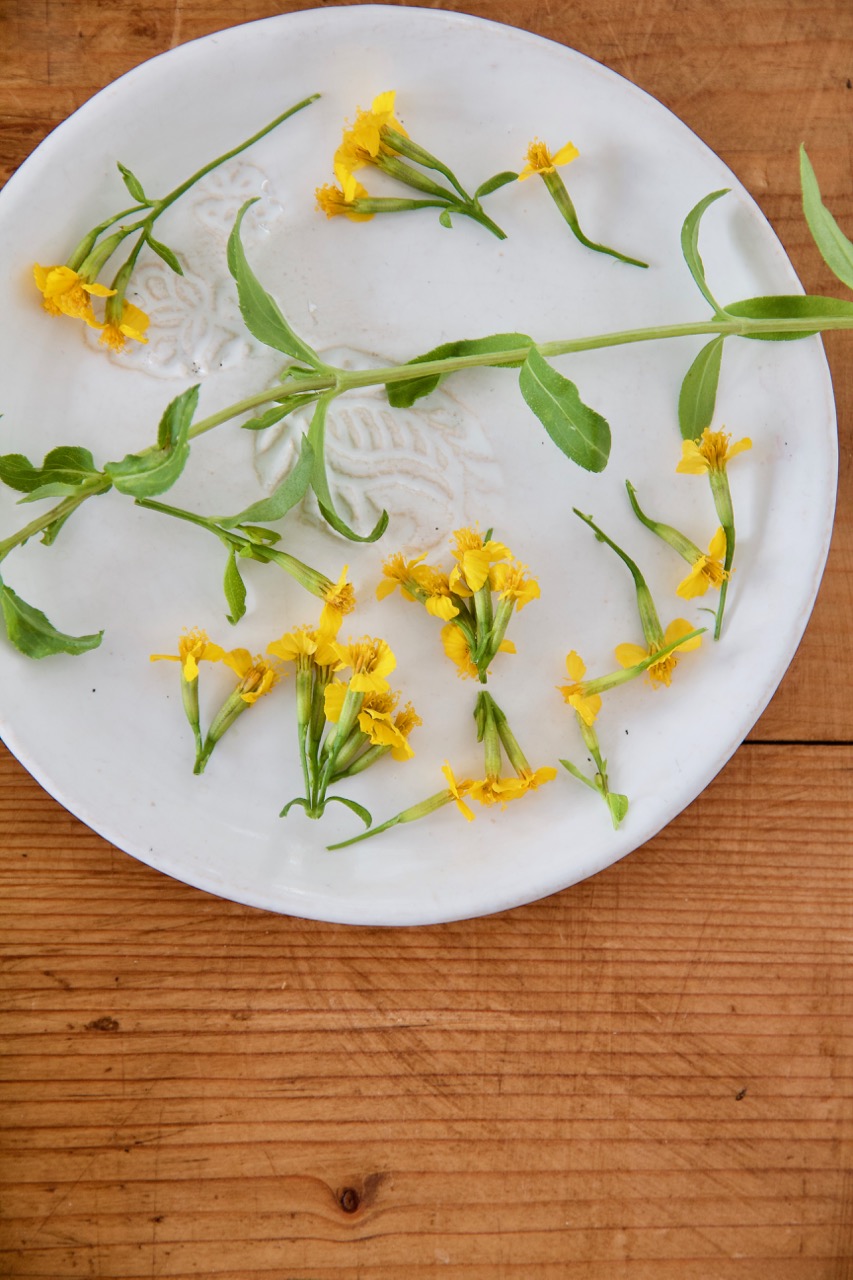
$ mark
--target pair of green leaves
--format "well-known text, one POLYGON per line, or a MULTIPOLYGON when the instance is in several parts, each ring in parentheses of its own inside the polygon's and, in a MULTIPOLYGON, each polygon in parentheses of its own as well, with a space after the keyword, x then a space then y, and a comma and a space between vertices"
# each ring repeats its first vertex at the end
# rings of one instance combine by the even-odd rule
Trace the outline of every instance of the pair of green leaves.
MULTIPOLYGON (((540 353, 530 337, 520 333, 507 333, 471 340, 462 340, 443 344, 409 362, 409 368, 439 360, 471 358, 472 367, 490 363, 487 357, 496 356, 494 363, 503 368, 519 368, 519 386, 524 400, 543 425, 550 437, 564 455, 586 470, 599 473, 607 464, 611 443, 610 427, 605 418, 583 402, 575 384, 556 370, 540 353)), ((442 378, 442 373, 427 373, 385 385, 389 401, 395 407, 410 407, 417 400, 435 390, 442 378)))
MULTIPOLYGON (((814 327, 793 332, 783 329, 743 335, 755 340, 772 341, 793 341, 819 332, 833 319, 853 319, 853 305, 850 301, 819 295, 779 295, 754 297, 722 306, 716 299, 708 286, 698 244, 700 222, 707 208, 727 192, 723 190, 709 194, 691 210, 683 225, 681 239, 683 254, 694 281, 720 321, 742 319, 765 321, 814 320, 814 327)), ((726 335, 717 335, 700 350, 689 368, 681 386, 678 409, 680 429, 683 439, 696 440, 713 420, 726 335)), ((800 146, 800 174, 804 215, 816 245, 826 263, 838 279, 849 288, 853 288, 853 244, 844 234, 823 202, 818 182, 805 148, 800 146)))

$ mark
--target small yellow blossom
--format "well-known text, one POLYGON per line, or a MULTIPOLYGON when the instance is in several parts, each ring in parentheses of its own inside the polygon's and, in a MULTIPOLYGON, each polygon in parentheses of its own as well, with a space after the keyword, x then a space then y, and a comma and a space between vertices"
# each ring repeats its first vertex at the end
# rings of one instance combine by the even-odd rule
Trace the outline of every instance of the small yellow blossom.
POLYGON ((181 662, 184 681, 195 681, 199 673, 198 662, 203 661, 222 661, 226 653, 220 646, 210 641, 206 633, 199 628, 193 628, 182 635, 178 642, 178 654, 151 654, 151 661, 165 660, 181 662))
POLYGON ((404 598, 410 601, 415 601, 416 597, 413 593, 420 589, 420 575, 423 568, 422 562, 425 558, 425 554, 407 561, 402 552, 397 552, 385 560, 382 567, 383 579, 377 586, 376 596, 379 601, 383 600, 399 587, 404 598))
POLYGON ((283 635, 268 645, 267 652, 285 661, 294 661, 299 666, 332 666, 337 663, 338 657, 333 648, 336 632, 304 626, 283 635))
POLYGON ((354 201, 368 196, 367 190, 353 179, 351 189, 344 190, 329 183, 316 189, 315 194, 318 207, 329 218, 342 215, 355 222, 363 222, 371 219, 374 215, 370 212, 360 212, 352 206, 354 201))
POLYGON ((702 555, 694 562, 689 573, 677 587, 676 594, 683 599, 690 599, 703 595, 710 588, 719 589, 724 581, 730 576, 723 563, 726 551, 726 533, 720 526, 712 539, 707 555, 702 555))
POLYGON ((358 109, 354 125, 344 133, 345 141, 349 139, 372 158, 377 156, 383 143, 381 134, 383 127, 387 126, 404 136, 408 136, 401 123, 394 118, 395 91, 386 91, 374 98, 370 111, 358 109))
POLYGON ((502 777, 489 774, 486 778, 472 782, 469 795, 483 804, 488 805, 499 804, 503 807, 512 800, 518 799, 526 793, 527 787, 518 776, 502 777))
POLYGON ((344 645, 335 643, 333 647, 338 659, 337 670, 352 668, 353 673, 349 680, 349 686, 355 693, 383 693, 390 687, 385 677, 396 668, 396 657, 385 640, 366 637, 361 640, 344 645))
POLYGON ((724 471, 729 461, 740 453, 752 448, 752 439, 745 438, 730 446, 731 436, 725 432, 715 431, 705 428, 699 441, 685 440, 682 446, 682 457, 676 468, 677 473, 697 475, 709 472, 724 471))
POLYGON ((357 605, 353 587, 347 580, 348 566, 344 566, 337 583, 329 583, 323 590, 324 607, 321 612, 318 631, 330 635, 336 635, 342 622, 343 617, 353 611, 357 605))
POLYGON ((445 763, 442 767, 442 771, 448 784, 448 788, 459 810, 468 821, 473 821, 475 816, 471 810, 464 802, 464 797, 470 793, 473 784, 472 780, 461 780, 457 781, 449 764, 445 763))
POLYGON ((94 316, 91 296, 106 297, 113 295, 116 291, 101 284, 86 279, 76 271, 65 265, 46 267, 36 264, 33 269, 35 282, 43 297, 43 307, 52 315, 65 315, 83 320, 89 327, 99 329, 103 326, 94 316))
POLYGON ((570 705, 588 726, 592 727, 601 707, 601 696, 597 694, 588 695, 584 689, 583 678, 586 672, 586 667, 579 655, 573 650, 567 655, 566 662, 568 674, 572 683, 568 685, 559 687, 566 703, 570 705))
POLYGON ((120 320, 116 321, 108 318, 102 329, 99 341, 117 353, 124 352, 128 338, 143 344, 147 343, 148 339, 145 335, 151 321, 144 311, 127 301, 123 301, 120 320))
MULTIPOLYGON (((648 668, 648 676, 652 684, 669 686, 680 653, 697 649, 701 643, 701 636, 695 636, 666 655, 648 668)), ((653 648, 645 649, 631 642, 618 645, 615 651, 616 659, 623 668, 631 667, 651 656, 657 650, 653 648)), ((668 645, 695 629, 692 624, 682 618, 677 618, 667 626, 664 637, 664 645, 668 645)))
POLYGON ((222 660, 239 678, 240 682, 236 691, 245 703, 251 704, 270 691, 280 678, 278 671, 260 655, 252 656, 247 649, 238 648, 223 654, 222 660))
POLYGON ((509 599, 514 601, 515 607, 519 612, 529 602, 540 597, 541 594, 537 579, 524 577, 526 566, 516 563, 499 562, 490 569, 489 578, 491 589, 499 593, 499 598, 503 600, 509 599))
POLYGON ((554 779, 557 775, 557 768, 550 766, 542 766, 534 771, 529 769, 523 770, 519 773, 518 781, 524 792, 535 790, 540 786, 554 779))
POLYGON ((400 717, 392 719, 390 713, 384 712, 369 706, 363 706, 358 718, 359 726, 362 732, 366 734, 372 744, 390 748, 393 760, 402 761, 413 757, 414 753, 407 740, 408 733, 403 731, 401 724, 409 731, 422 721, 414 714, 399 723, 400 717))
POLYGON ((451 588, 457 590, 456 581, 460 572, 465 584, 471 591, 476 592, 486 583, 492 565, 499 561, 512 558, 512 552, 503 544, 491 539, 484 543, 479 530, 475 528, 463 528, 454 532, 455 544, 451 551, 458 563, 459 569, 452 572, 449 579, 451 588))
POLYGON ((536 138, 529 144, 526 157, 526 164, 518 176, 518 180, 524 180, 537 174, 541 175, 554 173, 557 168, 569 163, 579 156, 579 152, 572 142, 568 142, 556 152, 552 154, 546 144, 536 138))
MULTIPOLYGON (((479 674, 477 667, 473 662, 467 640, 460 628, 451 622, 441 629, 442 644, 446 655, 457 666, 457 674, 462 678, 478 678, 479 674)), ((503 640, 499 646, 498 651, 515 654, 516 650, 514 643, 508 640, 503 640)))

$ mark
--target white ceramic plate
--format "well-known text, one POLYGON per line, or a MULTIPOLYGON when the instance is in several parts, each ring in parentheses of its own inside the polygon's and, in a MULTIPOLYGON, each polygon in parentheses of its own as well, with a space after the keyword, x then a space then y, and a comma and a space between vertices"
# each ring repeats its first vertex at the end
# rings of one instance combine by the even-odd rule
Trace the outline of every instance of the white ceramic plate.
MULTIPOLYGON (((313 345, 360 363, 404 360, 444 340, 519 329, 540 341, 707 316, 678 251, 681 220, 706 192, 731 187, 705 218, 700 246, 712 286, 723 300, 801 288, 774 233, 732 174, 683 124, 641 90, 575 52, 514 29, 447 12, 368 6, 293 13, 212 35, 148 62, 96 96, 42 144, 0 198, 4 448, 39 459, 55 444, 86 444, 102 463, 149 443, 166 402, 197 380, 204 415, 267 383, 279 365, 242 330, 223 253, 227 231, 242 200, 263 197, 245 222, 245 244, 256 273, 313 345), (488 205, 509 236, 502 244, 463 219, 447 232, 428 211, 357 225, 317 213, 313 190, 327 180, 344 121, 390 87, 407 130, 475 185, 493 172, 521 166, 529 139, 574 140, 582 155, 565 174, 589 234, 652 262, 644 272, 580 248, 536 180, 504 189, 488 205), (139 268, 136 299, 152 314, 151 344, 122 359, 104 355, 76 323, 46 316, 31 283, 31 262, 62 262, 82 233, 125 200, 114 162, 127 163, 151 189, 162 192, 311 92, 323 98, 198 189, 157 225, 187 265, 183 281, 150 259, 139 268)), ((149 653, 173 651, 182 628, 199 624, 224 645, 260 650, 284 630, 316 618, 315 601, 278 571, 249 566, 249 613, 235 630, 224 619, 221 548, 200 532, 147 513, 114 493, 87 504, 49 550, 35 542, 5 561, 5 580, 67 632, 106 631, 100 651, 32 662, 4 644, 0 656, 3 739, 37 779, 73 813, 122 849, 184 882, 262 908, 340 922, 403 925, 477 916, 533 900, 597 872, 651 837, 706 787, 758 718, 792 657, 812 606, 829 542, 836 470, 833 398, 821 345, 815 338, 793 344, 728 343, 715 423, 756 442, 731 468, 740 544, 724 639, 683 660, 668 691, 636 682, 608 696, 598 725, 614 788, 630 795, 630 815, 615 833, 603 803, 566 774, 503 812, 481 808, 470 825, 452 807, 343 853, 324 846, 357 831, 359 820, 339 806, 313 824, 298 810, 282 821, 278 809, 299 790, 292 679, 240 719, 201 778, 194 778, 175 665, 148 663, 149 653)), ((592 675, 613 669, 616 643, 641 639, 631 581, 621 563, 571 514, 573 505, 592 514, 643 566, 664 619, 709 617, 673 595, 686 566, 633 519, 622 485, 630 477, 647 508, 705 545, 717 526, 706 481, 674 474, 681 449, 675 409, 679 385, 701 338, 615 349, 557 362, 613 427, 612 461, 602 476, 586 475, 559 455, 521 399, 512 371, 459 375, 415 411, 394 417, 378 394, 366 393, 334 415, 329 450, 341 502, 363 526, 387 505, 392 523, 381 544, 357 548, 318 526, 310 512, 288 518, 282 544, 335 577, 347 562, 361 602, 348 634, 384 634, 398 654, 397 682, 424 716, 411 763, 376 767, 346 790, 380 820, 441 788, 445 758, 465 777, 483 773, 471 715, 476 690, 441 655, 437 623, 397 595, 379 605, 373 596, 384 556, 420 546, 447 563, 448 535, 462 524, 490 525, 539 578, 543 595, 512 622, 518 656, 498 658, 490 685, 533 765, 585 759, 574 718, 557 691, 568 649, 578 649, 592 675)), ((202 438, 171 500, 205 512, 237 510, 265 492, 289 457, 286 438, 258 437, 230 426, 202 438)), ((202 701, 206 716, 227 692, 221 668, 203 670, 202 701)), ((0 494, 4 534, 35 512, 0 494)))

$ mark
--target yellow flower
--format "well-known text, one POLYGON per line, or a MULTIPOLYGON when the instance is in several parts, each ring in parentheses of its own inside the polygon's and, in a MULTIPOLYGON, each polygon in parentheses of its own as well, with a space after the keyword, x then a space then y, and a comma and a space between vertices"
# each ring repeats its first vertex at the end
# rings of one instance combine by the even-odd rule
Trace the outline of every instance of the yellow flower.
POLYGON ((337 664, 338 658, 333 648, 336 632, 304 626, 283 635, 268 645, 267 652, 285 661, 293 661, 306 669, 312 665, 321 666, 331 666, 337 664))
POLYGON ((144 344, 148 341, 145 333, 150 323, 149 318, 145 312, 127 301, 123 301, 121 315, 118 321, 108 319, 103 326, 99 341, 116 352, 123 352, 128 338, 144 344))
POLYGON ((399 762, 413 757, 414 753, 407 740, 408 734, 416 725, 422 723, 409 703, 407 710, 411 714, 399 713, 393 720, 390 714, 368 705, 363 705, 358 718, 359 726, 362 732, 366 734, 372 744, 390 748, 392 757, 399 762))
POLYGON ((554 173, 557 168, 569 163, 579 156, 579 152, 572 142, 568 142, 556 152, 552 154, 546 144, 535 138, 528 146, 526 158, 526 165, 518 176, 518 180, 524 180, 537 174, 541 175, 554 173))
POLYGON ((454 532, 455 546, 451 549, 460 569, 452 571, 449 581, 452 589, 457 590, 456 581, 461 573, 465 585, 474 592, 480 589, 488 579, 491 566, 498 561, 512 558, 512 554, 507 546, 490 538, 485 544, 478 528, 463 528, 454 532))
POLYGON ((366 637, 346 645, 335 643, 333 647, 338 659, 336 670, 352 668, 353 673, 349 680, 349 686, 355 693, 383 693, 389 688, 388 682, 385 678, 396 666, 396 658, 385 640, 366 637))
POLYGON ((472 780, 463 780, 457 781, 449 764, 445 763, 442 767, 442 771, 448 784, 448 789, 459 810, 468 821, 473 821, 475 816, 471 810, 464 802, 464 797, 469 794, 473 785, 472 780))
POLYGON ((355 222, 361 222, 369 220, 373 217, 373 213, 360 212, 352 206, 354 201, 368 196, 367 190, 353 179, 352 189, 343 190, 330 183, 316 189, 315 194, 318 207, 329 218, 342 215, 355 222))
POLYGON ((489 579, 492 590, 499 592, 499 598, 503 600, 513 600, 518 611, 532 600, 540 597, 541 592, 537 581, 533 578, 524 578, 525 566, 515 563, 500 562, 494 565, 489 574, 489 579))
POLYGON ((377 587, 376 592, 377 599, 381 601, 391 594, 398 586, 405 599, 412 601, 416 600, 415 592, 420 588, 420 572, 427 566, 422 566, 425 554, 407 562, 403 553, 399 552, 384 560, 382 570, 384 577, 377 587))
POLYGON ((198 662, 203 661, 218 661, 223 660, 225 652, 220 646, 210 641, 206 633, 199 628, 193 628, 182 635, 178 642, 178 654, 155 654, 150 657, 151 661, 165 660, 181 662, 183 677, 186 681, 195 681, 199 673, 198 662))
POLYGON ((726 549, 726 533, 719 527, 709 546, 708 554, 700 556, 694 563, 689 573, 677 587, 676 594, 683 599, 689 599, 703 595, 710 588, 719 589, 723 583, 730 575, 723 565, 726 549))
MULTIPOLYGON (((648 668, 648 676, 652 684, 669 686, 678 658, 678 653, 694 650, 700 646, 702 637, 696 636, 668 654, 648 668)), ((626 643, 618 645, 615 652, 616 659, 623 668, 633 666, 647 658, 656 652, 656 648, 645 649, 635 644, 626 643)), ((668 645, 677 640, 680 635, 685 635, 696 629, 686 619, 679 618, 672 621, 665 630, 664 644, 668 645)))
POLYGON ((751 449, 752 439, 744 438, 733 445, 729 446, 731 436, 724 432, 712 431, 707 427, 698 441, 684 440, 682 447, 682 458, 675 469, 679 473, 696 475, 716 471, 724 471, 729 461, 743 451, 751 449))
MULTIPOLYGON (((457 667, 457 674, 462 678, 477 678, 479 674, 476 666, 473 662, 466 637, 459 627, 450 622, 441 631, 441 639, 445 653, 457 667)), ((499 646, 498 652, 516 653, 516 648, 513 642, 504 639, 499 646)))
POLYGON ((586 670, 585 664, 574 649, 567 654, 566 663, 568 673, 572 684, 559 687, 566 703, 570 705, 588 726, 592 727, 601 707, 601 696, 597 694, 588 695, 585 690, 583 680, 586 670))
POLYGON ((395 91, 386 91, 374 98, 370 111, 358 109, 354 126, 344 134, 345 144, 348 139, 374 159, 379 153, 382 142, 381 134, 383 127, 387 126, 404 136, 408 136, 405 129, 394 117, 395 91))
POLYGON ((515 776, 502 778, 494 775, 489 775, 484 779, 472 782, 470 789, 470 795, 484 805, 500 804, 502 808, 511 801, 519 798, 526 793, 527 787, 521 779, 515 776))
POLYGON ((90 328, 102 328, 93 311, 91 296, 106 297, 113 295, 116 291, 101 284, 87 280, 80 273, 65 265, 45 267, 35 263, 33 271, 36 284, 43 296, 43 307, 52 315, 65 315, 83 320, 90 328))
POLYGON ((238 648, 223 654, 222 661, 241 679, 236 691, 245 703, 251 704, 270 691, 280 678, 278 671, 260 655, 252 656, 247 649, 238 648))
POLYGON ((523 789, 523 793, 535 789, 554 779, 557 775, 556 767, 544 766, 534 771, 529 769, 521 771, 518 780, 523 789))
POLYGON ((324 607, 321 612, 318 630, 328 636, 337 634, 344 616, 354 610, 357 604, 353 587, 347 580, 348 566, 345 565, 337 583, 329 583, 323 590, 324 607))

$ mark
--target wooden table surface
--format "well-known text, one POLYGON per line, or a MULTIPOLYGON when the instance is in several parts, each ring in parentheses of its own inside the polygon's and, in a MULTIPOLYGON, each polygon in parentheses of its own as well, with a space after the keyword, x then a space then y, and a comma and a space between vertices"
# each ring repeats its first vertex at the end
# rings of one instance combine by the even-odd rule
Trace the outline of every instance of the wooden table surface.
MULTIPOLYGON (((114 849, 66 813, 0 748, 0 870, 3 886, 3 1162, 0 1171, 0 1276, 68 1280, 72 1277, 267 1280, 642 1280, 850 1280, 853 1275, 853 1132, 849 959, 853 943, 853 700, 848 646, 853 628, 853 338, 839 333, 826 342, 838 403, 841 450, 839 509, 828 568, 808 633, 775 699, 729 765, 689 809, 652 841, 609 871, 540 903, 474 922, 390 931, 305 922, 231 904, 167 879, 114 849)), ((804 140, 836 217, 853 234, 853 5, 850 0, 474 0, 464 8, 570 45, 634 81, 672 109, 731 166, 768 215, 810 292, 842 292, 810 242, 800 212, 796 147, 804 140)), ((50 130, 106 83, 150 56, 222 27, 305 5, 225 0, 2 0, 0 4, 0 178, 5 179, 50 130)))

